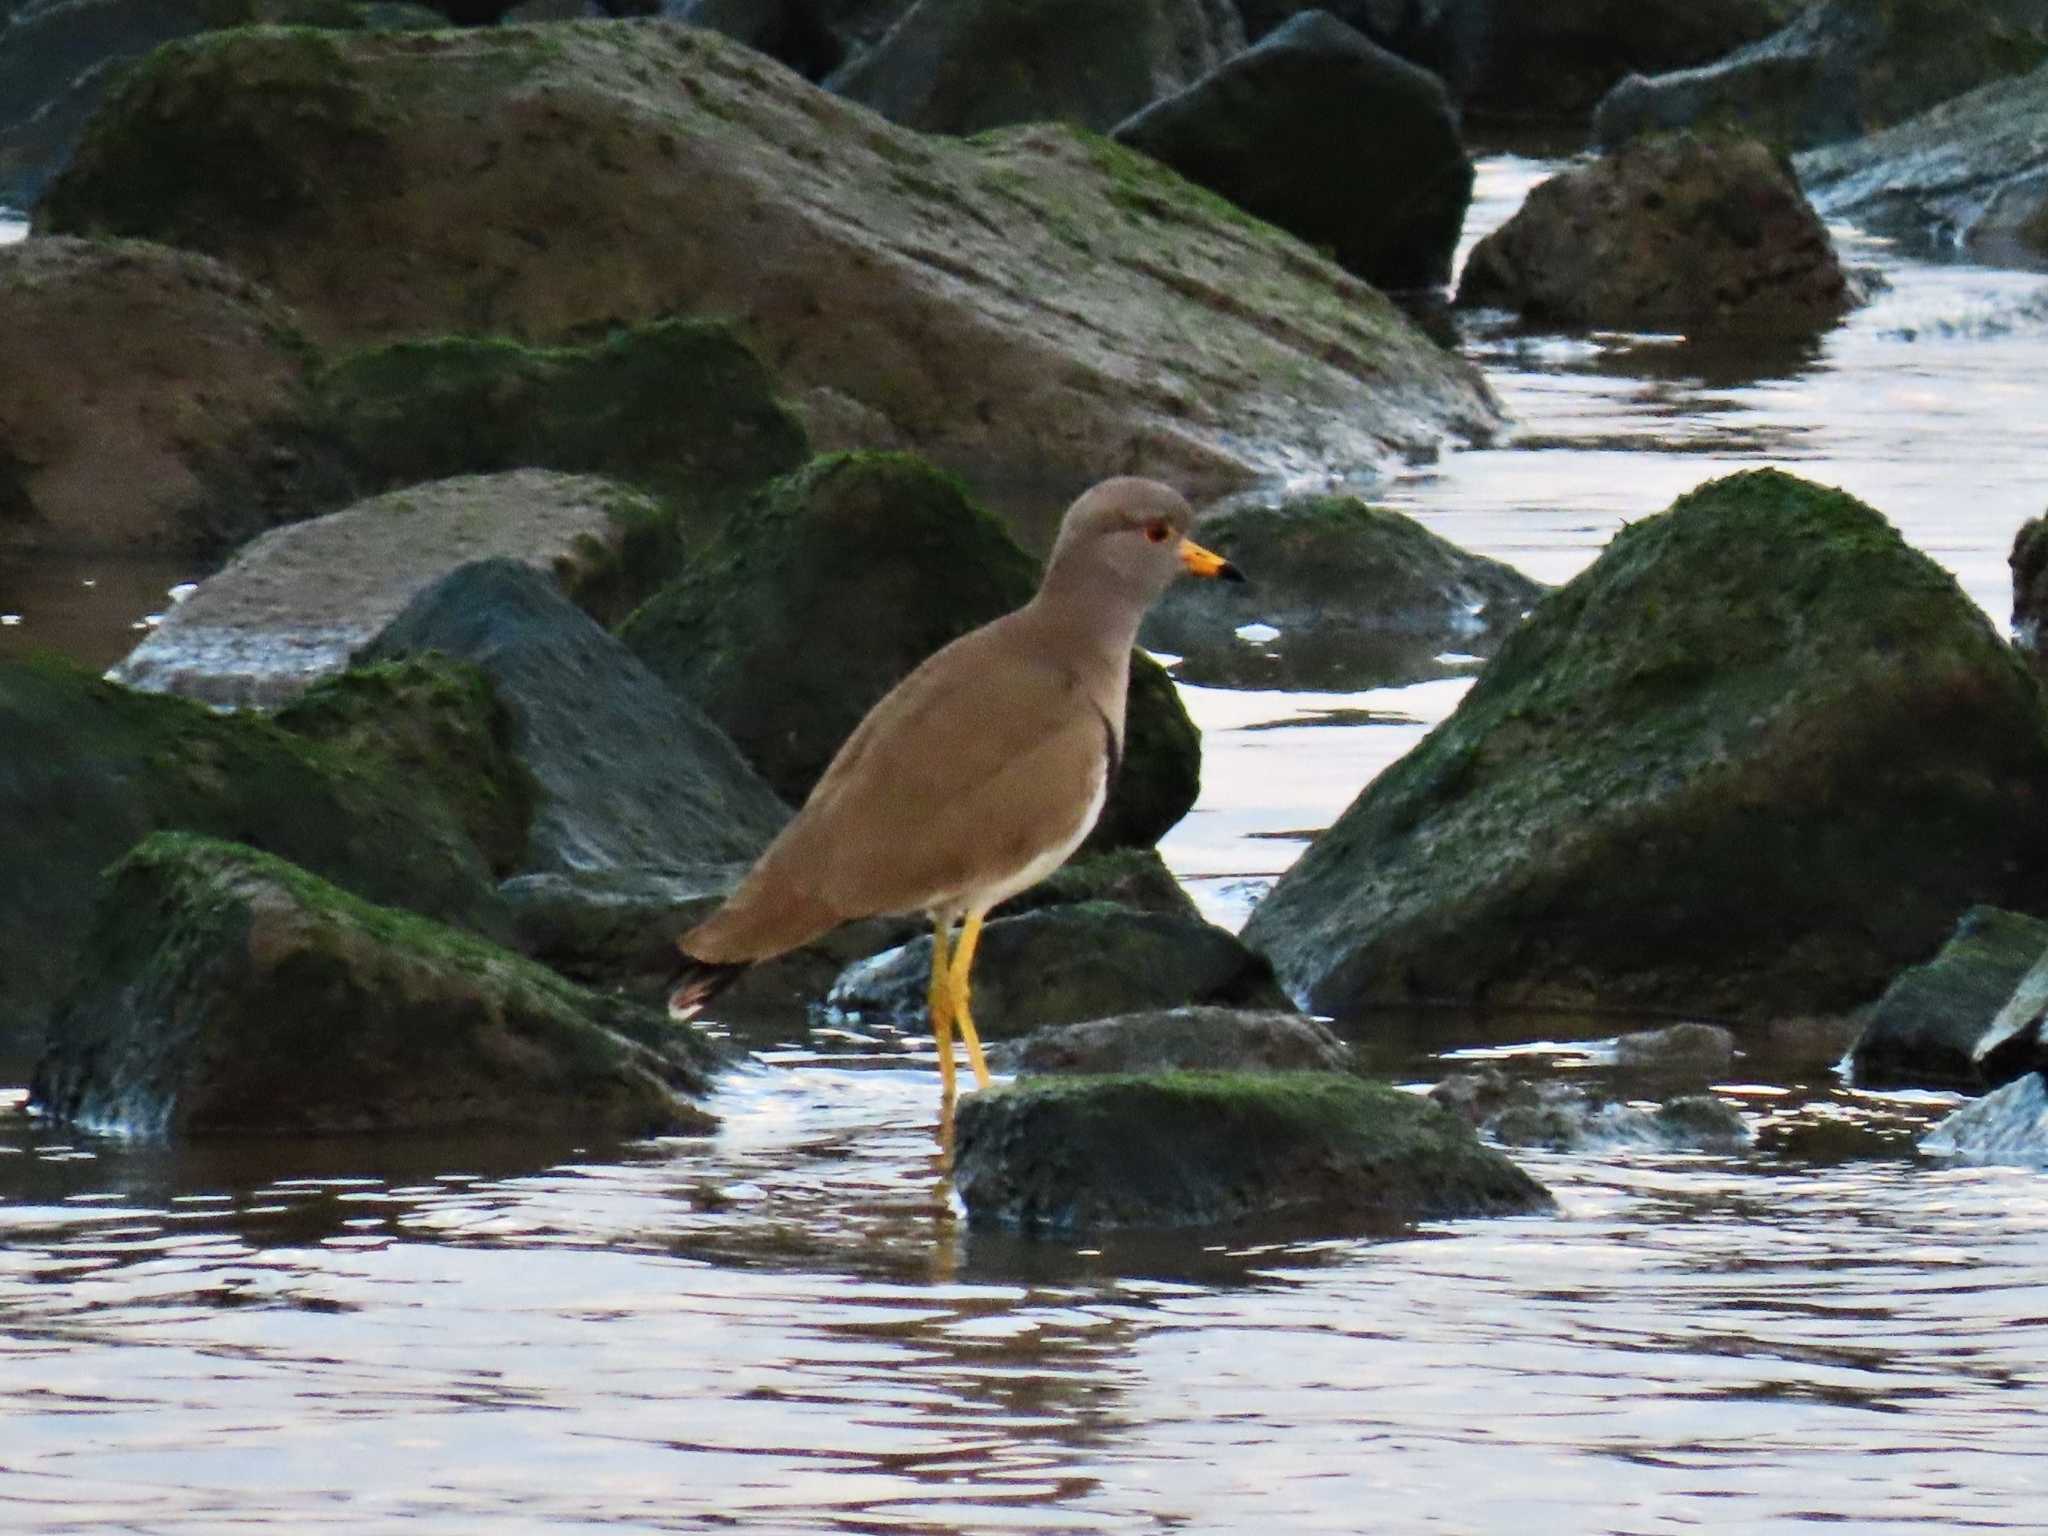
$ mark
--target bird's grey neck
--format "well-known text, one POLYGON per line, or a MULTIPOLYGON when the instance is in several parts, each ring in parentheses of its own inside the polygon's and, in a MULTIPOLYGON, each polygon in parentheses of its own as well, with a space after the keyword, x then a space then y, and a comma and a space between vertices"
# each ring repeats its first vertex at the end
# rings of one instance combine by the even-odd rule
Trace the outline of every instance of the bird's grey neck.
POLYGON ((1055 567, 1030 605, 1041 622, 1064 636, 1068 645, 1084 645, 1096 660, 1122 675, 1124 662, 1135 643, 1139 626, 1150 603, 1103 572, 1099 577, 1087 572, 1062 573, 1055 567))

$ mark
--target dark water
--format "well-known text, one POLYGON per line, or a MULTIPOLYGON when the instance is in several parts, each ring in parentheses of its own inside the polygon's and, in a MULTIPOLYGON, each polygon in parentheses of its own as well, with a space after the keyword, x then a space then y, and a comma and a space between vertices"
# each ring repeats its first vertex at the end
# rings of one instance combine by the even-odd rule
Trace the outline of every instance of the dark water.
MULTIPOLYGON (((1242 1232, 1165 1240, 1025 1244, 967 1233, 941 1181, 929 1047, 880 1036, 748 1041, 758 1066, 726 1081, 717 1136, 617 1147, 538 1140, 244 1145, 172 1152, 87 1142, 38 1127, 0 1087, 0 1532, 771 1530, 818 1532, 1388 1530, 1538 1532, 2032 1530, 2048 1527, 2048 1185, 2033 1171, 1945 1168, 1915 1157, 1912 1140, 1953 1098, 1852 1092, 1830 1070, 1834 1048, 1761 1047, 1716 1087, 1759 1135, 1747 1154, 1518 1153, 1559 1196, 1559 1215, 1375 1235, 1242 1232)), ((1919 264, 1860 243, 1891 275, 1892 293, 1806 355, 1743 362, 1625 338, 1526 340, 1480 327, 1470 339, 1518 421, 1506 445, 1419 469, 1388 497, 1452 537, 1555 580, 1583 565, 1617 524, 1730 467, 1779 462, 1870 498, 2002 616, 2005 550, 2018 521, 2041 510, 2048 283, 2036 277, 1919 264)), ((1313 829, 1457 701, 1456 681, 1363 696, 1188 693, 1209 731, 1205 799, 1167 849, 1210 909, 1235 919, 1313 829)), ((1605 1037, 1623 1022, 1449 1021, 1449 1058, 1385 1020, 1352 1024, 1383 1070, 1415 1084, 1480 1058, 1607 1083, 1605 1037)), ((1498 221, 1539 167, 1497 160, 1484 168, 1480 223, 1498 221)), ((157 573, 104 621, 125 627, 161 603, 157 573)))

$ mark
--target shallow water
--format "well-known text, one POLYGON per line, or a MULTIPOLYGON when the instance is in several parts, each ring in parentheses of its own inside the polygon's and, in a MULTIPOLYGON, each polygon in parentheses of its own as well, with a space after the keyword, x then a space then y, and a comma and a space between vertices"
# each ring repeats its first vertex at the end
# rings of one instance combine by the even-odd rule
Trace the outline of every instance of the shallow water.
MULTIPOLYGON (((940 1180, 929 1046, 886 1033, 827 1041, 741 1039, 760 1065, 725 1082, 715 1137, 606 1148, 533 1139, 136 1150, 44 1130, 0 1087, 0 1531, 711 1529, 862 1532, 1440 1529, 1463 1532, 2040 1529, 2048 1419, 2048 1185, 2031 1171, 1944 1169, 1912 1153, 1913 1136, 1955 1100, 1847 1090, 1819 1052, 1746 1055, 1717 1091, 1744 1110, 1760 1143, 1738 1158, 1614 1152, 1516 1155, 1559 1195, 1558 1216, 1332 1237, 1278 1231, 1034 1244, 967 1233, 940 1180)), ((2048 286, 2041 277, 1919 265, 1858 241, 1895 286, 1805 358, 1758 369, 1619 338, 1521 341, 1481 322, 1470 339, 1517 421, 1504 445, 1417 469, 1384 496, 1453 538, 1555 581, 1580 568, 1618 524, 1729 468, 1780 462, 1871 499, 2002 617, 2005 551, 2020 520, 2041 511, 2048 286)), ((1453 708, 1464 682, 1345 696, 1187 691, 1208 733, 1204 801, 1166 846, 1209 910, 1232 922, 1359 785, 1453 708)), ((1489 1056, 1605 1083, 1613 1021, 1435 1019, 1358 1026, 1375 1068, 1412 1083, 1489 1056)), ((1504 159, 1484 167, 1478 224, 1497 222, 1542 167, 1504 159)), ((121 631, 160 604, 176 572, 96 610, 121 631)))

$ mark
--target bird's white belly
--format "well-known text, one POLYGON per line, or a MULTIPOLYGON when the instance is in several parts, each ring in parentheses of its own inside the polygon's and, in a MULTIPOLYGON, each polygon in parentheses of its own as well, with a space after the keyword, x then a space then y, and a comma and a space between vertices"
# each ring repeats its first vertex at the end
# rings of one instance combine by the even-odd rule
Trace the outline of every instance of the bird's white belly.
POLYGON ((934 914, 985 910, 1035 885, 1059 868, 1081 844, 1093 828, 1106 801, 1108 790, 1108 777, 1105 772, 1070 834, 1013 872, 952 895, 932 904, 929 910, 934 914))

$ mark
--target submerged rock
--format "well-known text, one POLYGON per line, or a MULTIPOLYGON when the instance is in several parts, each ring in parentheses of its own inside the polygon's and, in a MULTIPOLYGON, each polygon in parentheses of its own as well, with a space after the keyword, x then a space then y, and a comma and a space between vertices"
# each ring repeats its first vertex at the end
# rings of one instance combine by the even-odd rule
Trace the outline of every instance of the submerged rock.
POLYGON ((112 553, 219 550, 291 515, 300 497, 337 493, 341 471, 309 439, 305 426, 304 349, 289 311, 263 290, 211 259, 142 242, 52 238, 0 245, 0 334, 6 337, 6 363, 0 370, 0 547, 112 553))
POLYGON ((1495 1067, 1482 1073, 1451 1076, 1432 1089, 1429 1098, 1502 1145, 1562 1151, 1613 1148, 1726 1153, 1746 1149, 1756 1139, 1736 1108, 1709 1094, 1682 1095, 1651 1109, 1601 1098, 1574 1083, 1513 1081, 1495 1067))
MULTIPOLYGON (((729 520, 721 536, 623 626, 620 637, 656 674, 718 722, 781 796, 801 803, 845 739, 886 692, 943 644, 1027 601, 1037 585, 1037 565, 954 479, 907 454, 829 456, 778 482, 729 520)), ((1156 842, 1192 805, 1199 789, 1199 735, 1155 662, 1134 654, 1124 753, 1092 847, 1156 842)))
POLYGON ((1978 1054, 2017 987, 2048 951, 2048 921, 1980 905, 1968 912, 1935 957, 1900 974, 1876 1002, 1850 1056, 1856 1083, 1865 1087, 1938 1086, 1980 1090, 2014 1074, 1987 1080, 1978 1054))
POLYGON ((1922 1138, 1918 1148, 1926 1154, 1982 1164, 2048 1165, 2048 1083, 2038 1070, 2017 1078, 1947 1116, 1922 1138))
POLYGON ((1115 129, 1115 138, 1330 254, 1349 271, 1382 288, 1419 288, 1446 282, 1470 196, 1474 169, 1460 142, 1457 117, 1441 82, 1323 11, 1299 15, 1178 94, 1157 102, 1115 129))
POLYGON ((1200 540, 1257 573, 1248 587, 1180 583, 1146 617, 1140 640, 1150 649, 1180 657, 1174 673, 1182 681, 1230 686, 1356 691, 1449 675, 1465 668, 1441 659, 1446 652, 1490 655, 1547 588, 1500 562, 1461 550, 1399 513, 1371 506, 1355 497, 1308 497, 1272 504, 1243 504, 1202 520, 1200 540))
POLYGON ((1487 1005, 1642 1006, 1733 1020, 1837 1011, 1862 1002, 1939 945, 1961 910, 1978 901, 2024 909, 2043 900, 2035 873, 2048 861, 2048 715, 2027 669, 1950 577, 1859 501, 1772 470, 1716 480, 1619 533, 1590 569, 1545 599, 1490 663, 1450 719, 1368 787, 1256 908, 1244 934, 1317 1013, 1428 999, 1487 1005))
MULTIPOLYGON (((1267 964, 1225 930, 1205 923, 1090 902, 1047 909, 988 922, 973 965, 973 1015, 985 1040, 1012 1038, 1044 1025, 1195 1004, 1270 1009, 1288 1008, 1267 964)), ((837 1017, 916 1028, 926 1021, 932 940, 927 935, 850 967, 832 987, 826 1009, 837 1017)))
POLYGON ((1180 1227, 1220 1224, 1266 1214, 1309 1214, 1343 1227, 1546 1211, 1552 1202, 1543 1188, 1440 1108, 1399 1090, 1336 1073, 1171 1074, 1148 1077, 1045 1077, 969 1095, 959 1105, 954 1179, 972 1223, 1057 1232, 1113 1227, 1180 1227))
POLYGON ((1476 245, 1459 280, 1457 304, 1509 308, 1532 322, 1648 330, 1713 331, 1741 328, 1777 333, 1818 330, 1832 324, 1858 300, 1823 225, 1778 155, 1757 140, 1708 140, 1681 134, 1634 143, 1593 163, 1572 167, 1537 186, 1514 216, 1476 245))
POLYGON ((512 717, 512 749, 537 786, 533 817, 520 869, 569 872, 625 866, 689 867, 707 862, 752 860, 780 828, 789 813, 716 724, 668 689, 617 641, 567 600, 548 578, 513 560, 494 559, 461 566, 423 591, 360 654, 371 662, 436 651, 474 664, 486 674, 512 717))
POLYGON ((363 897, 495 933, 503 916, 477 848, 442 803, 369 757, 308 741, 259 717, 223 716, 191 702, 131 691, 60 661, 0 664, 0 888, 0 1057, 34 1047, 50 1000, 69 984, 72 951, 88 920, 99 872, 153 830, 174 828, 230 837, 288 858, 363 897))
POLYGON ((232 707, 281 705, 321 679, 335 674, 427 587, 466 563, 500 555, 546 570, 576 600, 605 612, 643 590, 649 564, 658 569, 673 543, 672 521, 664 509, 645 495, 609 481, 533 469, 495 475, 462 477, 387 493, 330 514, 274 530, 253 541, 166 617, 110 674, 126 684, 232 707))
POLYGON ((956 143, 895 128, 717 35, 660 22, 571 24, 416 35, 247 31, 173 43, 125 78, 37 212, 37 231, 143 234, 213 253, 276 289, 323 346, 471 332, 553 343, 664 315, 727 316, 809 419, 856 405, 866 421, 954 469, 1074 491, 1111 469, 1162 476, 1200 497, 1283 465, 1364 468, 1493 428, 1498 412, 1475 370, 1437 347, 1381 296, 1294 241, 1129 151, 1074 129, 1044 124, 956 143))
POLYGON ((1678 128, 1733 129, 1758 135, 1785 151, 1852 139, 1895 123, 1989 81, 2023 73, 2048 57, 2048 8, 2033 0, 1825 0, 1801 10, 1783 29, 1711 63, 1647 78, 1639 73, 1623 80, 1600 102, 1594 116, 1595 142, 1610 147, 1640 135, 1678 128))
POLYGON ((1691 1021, 1622 1035, 1615 1042, 1616 1066, 1629 1076, 1647 1079, 1688 1078, 1706 1082, 1725 1076, 1732 1068, 1736 1052, 1733 1033, 1722 1026, 1691 1021))
POLYGON ((239 845, 179 834, 155 834, 109 872, 85 951, 84 979, 56 1011, 30 1103, 64 1124, 148 1136, 410 1131, 481 1125, 517 1130, 552 1125, 630 1135, 709 1129, 713 1121, 687 1099, 706 1090, 712 1053, 700 1037, 647 1008, 583 989, 479 939, 355 898, 290 864, 239 845))
POLYGON ((1208 1006, 1189 1006, 1045 1027, 990 1052, 996 1070, 1026 1077, 1049 1075, 1108 1075, 1178 1071, 1225 1072, 1346 1071, 1351 1065, 1351 1049, 1323 1023, 1294 1013, 1208 1006))
POLYGON ((2048 113, 2048 64, 2020 77, 1989 84, 1878 134, 1800 155, 1798 171, 1817 207, 1832 217, 1848 219, 1871 230, 1946 252, 1961 249, 1981 260, 2036 265, 2048 262, 2048 144, 2040 129, 2048 113))

